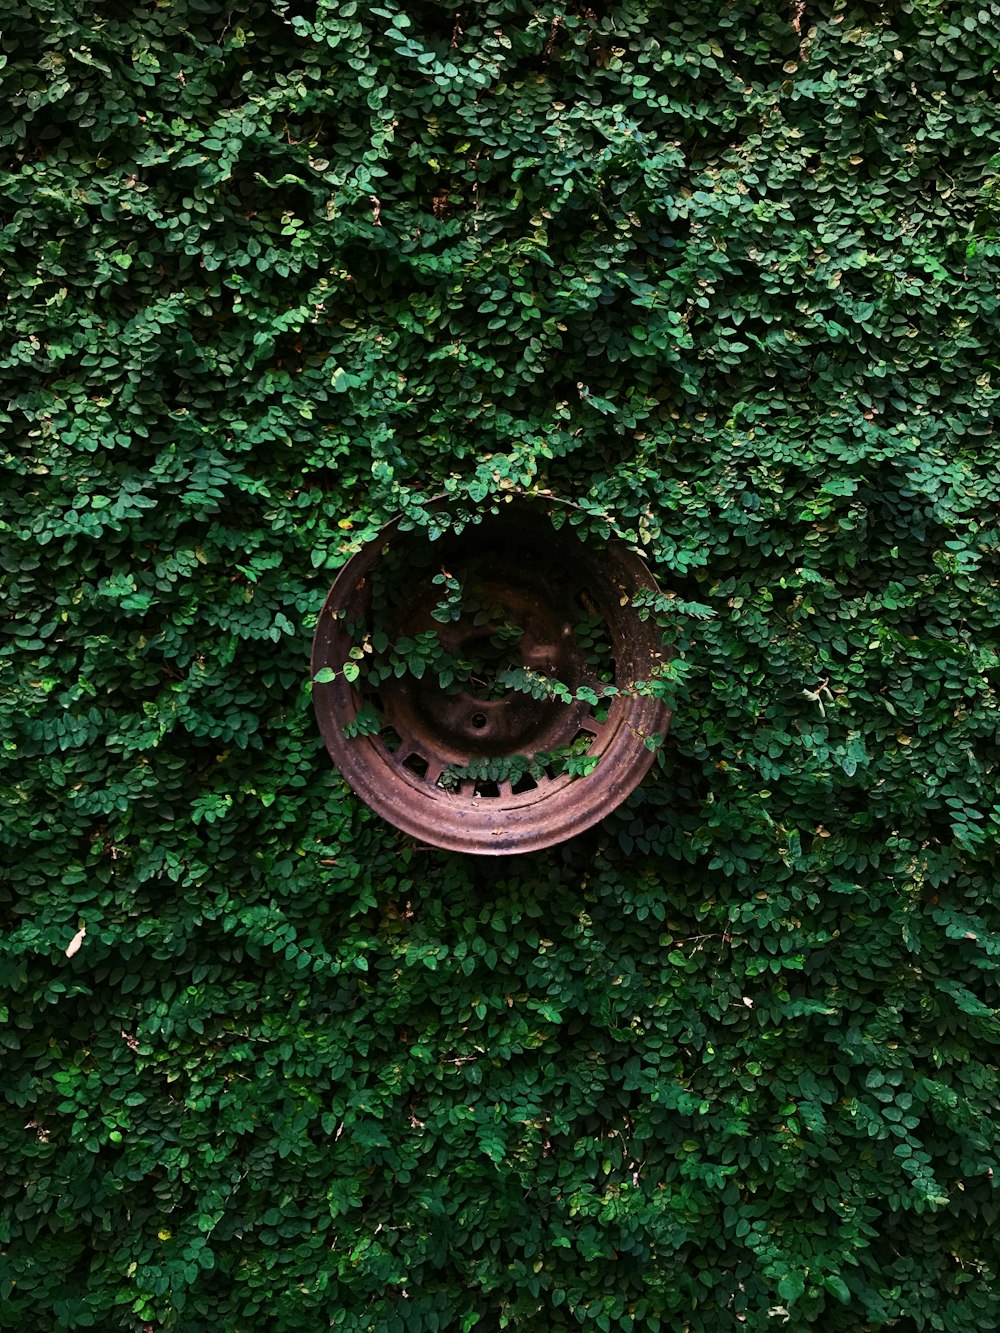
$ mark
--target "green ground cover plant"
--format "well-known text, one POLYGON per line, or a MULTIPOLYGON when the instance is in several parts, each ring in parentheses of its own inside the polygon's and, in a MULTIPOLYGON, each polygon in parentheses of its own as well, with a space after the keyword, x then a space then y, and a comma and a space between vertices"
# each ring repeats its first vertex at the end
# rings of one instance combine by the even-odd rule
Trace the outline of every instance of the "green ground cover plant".
POLYGON ((1000 1327, 998 772, 1000 457, 997 450, 1000 4, 981 1, 666 0, 227 0, 7 0, 0 49, 1 376, 0 913, 0 1329, 243 1333, 621 1330, 963 1333, 1000 1327), (335 571, 396 512, 432 527, 431 497, 487 506, 515 490, 548 491, 579 506, 591 542, 617 533, 645 554, 663 589, 674 723, 648 780, 601 826, 551 851, 496 862, 429 850, 398 834, 354 799, 323 751, 310 703, 309 636, 335 571))

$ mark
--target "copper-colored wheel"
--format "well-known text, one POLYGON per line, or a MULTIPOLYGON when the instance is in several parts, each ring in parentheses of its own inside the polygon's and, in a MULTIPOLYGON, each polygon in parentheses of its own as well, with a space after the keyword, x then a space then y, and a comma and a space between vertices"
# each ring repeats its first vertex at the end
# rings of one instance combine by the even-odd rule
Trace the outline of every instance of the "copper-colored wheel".
POLYGON ((401 531, 398 518, 344 566, 323 605, 313 644, 314 699, 322 735, 333 760, 357 794, 384 818, 422 842, 454 851, 499 855, 538 850, 574 836, 614 809, 640 782, 654 758, 648 739, 666 732, 670 714, 660 700, 631 690, 633 683, 650 679, 668 654, 651 620, 641 621, 630 603, 638 592, 657 586, 640 559, 615 540, 597 549, 584 544, 567 524, 554 528, 549 513, 566 514, 568 506, 518 496, 432 543, 423 531, 401 531), (417 643, 420 635, 466 671, 453 681, 437 671, 395 672, 385 665, 385 645, 417 643), (442 585, 475 583, 477 601, 442 613, 442 585), (573 700, 545 697, 544 681, 559 681, 573 700), (540 686, 532 693, 504 686, 513 673, 540 686), (342 671, 353 662, 363 673, 351 683, 342 671))

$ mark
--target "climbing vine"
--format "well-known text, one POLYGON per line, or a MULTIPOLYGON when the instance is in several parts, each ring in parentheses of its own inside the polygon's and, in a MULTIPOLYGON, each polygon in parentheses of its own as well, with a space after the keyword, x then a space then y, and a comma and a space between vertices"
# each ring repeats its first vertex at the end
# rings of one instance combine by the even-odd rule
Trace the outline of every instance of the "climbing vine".
MULTIPOLYGON (((999 5, 993 1, 665 0, 337 0, 7 0, 0 42, 1 485, 0 938, 0 1328, 220 1331, 788 1330, 966 1332, 1000 1325, 998 1166, 998 515, 999 5), (330 765, 312 714, 308 642, 336 572, 392 519, 439 538, 439 496, 457 515, 522 490, 566 499, 589 547, 616 538, 643 552, 667 600, 648 607, 670 647, 672 727, 646 783, 599 826, 557 849, 494 861, 427 850, 366 810, 330 765)), ((489 662, 428 660, 422 668, 509 686, 502 618, 489 662)), ((366 655, 368 673, 426 660, 397 639, 366 655)), ((441 613, 477 594, 444 578, 441 613)))

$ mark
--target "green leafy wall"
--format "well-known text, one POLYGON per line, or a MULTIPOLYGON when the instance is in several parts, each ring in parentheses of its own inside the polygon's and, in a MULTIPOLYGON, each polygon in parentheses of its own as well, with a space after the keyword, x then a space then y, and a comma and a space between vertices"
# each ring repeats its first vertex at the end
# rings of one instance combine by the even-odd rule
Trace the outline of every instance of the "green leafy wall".
POLYGON ((997 443, 998 3, 662 2, 187 0, 7 0, 2 41, 3 498, 0 516, 3 860, 0 1329, 358 1330, 983 1330, 1000 1326, 998 1251, 997 569, 999 472, 997 443), (644 787, 599 828, 551 852, 496 862, 414 846, 358 804, 326 759, 311 711, 307 665, 311 626, 337 568, 389 515, 445 490, 477 501, 522 486, 584 503, 595 539, 622 530, 682 606, 668 632, 682 654, 671 737, 644 787))

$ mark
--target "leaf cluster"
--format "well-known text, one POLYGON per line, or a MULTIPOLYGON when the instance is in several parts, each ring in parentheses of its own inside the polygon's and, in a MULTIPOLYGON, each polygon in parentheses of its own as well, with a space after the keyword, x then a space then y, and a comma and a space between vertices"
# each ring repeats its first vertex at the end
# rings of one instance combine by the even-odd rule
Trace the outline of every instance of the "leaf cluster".
POLYGON ((806 4, 645 0, 171 1, 7 0, 0 55, 3 406, 0 410, 0 1061, 0 1329, 356 1330, 544 1329, 958 1333, 1000 1326, 1000 914, 998 910, 998 200, 995 0, 806 0, 806 4), (519 488, 572 499, 579 532, 596 547, 614 536, 645 552, 665 595, 648 609, 672 645, 672 729, 648 782, 599 827, 558 849, 497 863, 427 851, 372 816, 330 767, 313 719, 306 667, 310 634, 334 573, 396 513, 429 539, 442 535, 433 498, 445 494, 459 523, 519 488))

